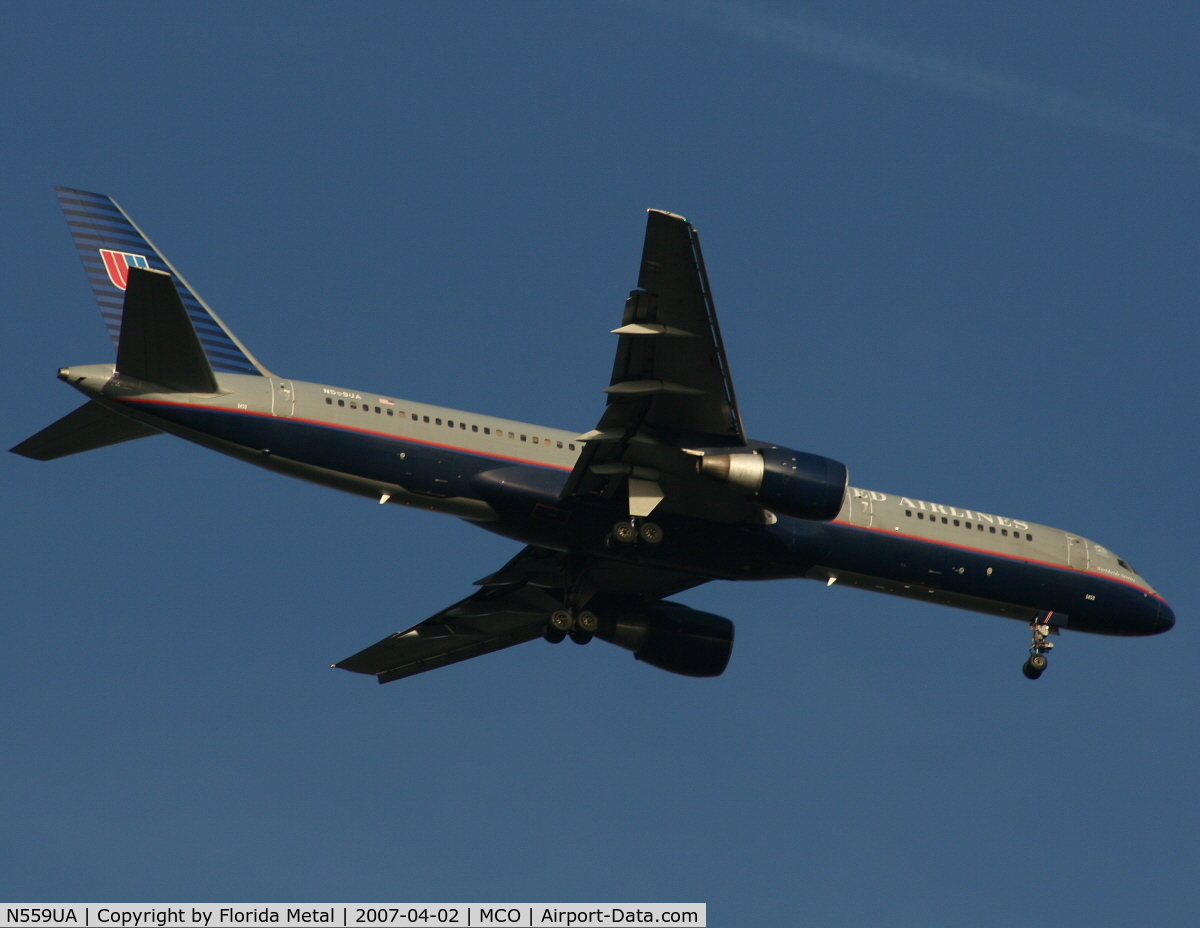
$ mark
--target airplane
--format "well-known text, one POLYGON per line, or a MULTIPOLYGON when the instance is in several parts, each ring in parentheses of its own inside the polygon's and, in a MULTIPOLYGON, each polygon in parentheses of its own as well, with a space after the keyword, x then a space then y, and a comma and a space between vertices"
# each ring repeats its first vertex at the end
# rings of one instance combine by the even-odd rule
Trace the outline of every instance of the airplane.
POLYGON ((737 402, 696 231, 687 218, 649 209, 638 280, 625 304, 606 404, 595 428, 582 434, 353 389, 281 378, 262 366, 111 197, 60 186, 55 189, 117 353, 115 363, 63 367, 57 376, 88 398, 82 406, 10 450, 43 461, 165 432, 267 469, 375 500, 452 515, 525 545, 506 565, 476 582, 477 591, 445 609, 332 665, 385 683, 539 638, 552 643, 607 640, 660 670, 696 677, 718 676, 727 668, 735 635, 732 621, 665 598, 713 580, 808 578, 1014 619, 1029 625, 1031 640, 1023 674, 1037 680, 1060 630, 1119 636, 1155 635, 1173 628, 1175 616, 1167 603, 1122 557, 1076 534, 980 510, 850 486, 846 465, 822 456, 747 437, 737 402))

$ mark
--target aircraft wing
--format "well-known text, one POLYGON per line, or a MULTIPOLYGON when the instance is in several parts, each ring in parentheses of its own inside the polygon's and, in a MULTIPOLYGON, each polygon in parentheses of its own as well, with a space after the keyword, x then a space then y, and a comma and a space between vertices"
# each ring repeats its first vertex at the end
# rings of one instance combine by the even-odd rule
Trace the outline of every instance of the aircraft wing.
POLYGON ((744 448, 746 441, 696 231, 684 217, 661 211, 649 210, 637 289, 628 298, 621 326, 613 331, 619 338, 605 412, 596 428, 579 438, 586 445, 564 489, 563 497, 594 494, 608 499, 627 484, 631 497, 631 515, 645 515, 633 498, 646 493, 640 506, 652 509, 663 496, 678 510, 730 521, 749 517, 744 495, 696 475, 695 457, 683 449, 702 447, 744 448))
MULTIPOLYGON (((413 626, 392 635, 333 666, 354 672, 375 675, 382 684, 542 637, 550 613, 562 607, 562 589, 565 584, 566 554, 529 546, 498 571, 477 582, 483 589, 413 626)), ((586 581, 589 591, 655 600, 707 582, 707 578, 598 558, 588 566, 586 581)))

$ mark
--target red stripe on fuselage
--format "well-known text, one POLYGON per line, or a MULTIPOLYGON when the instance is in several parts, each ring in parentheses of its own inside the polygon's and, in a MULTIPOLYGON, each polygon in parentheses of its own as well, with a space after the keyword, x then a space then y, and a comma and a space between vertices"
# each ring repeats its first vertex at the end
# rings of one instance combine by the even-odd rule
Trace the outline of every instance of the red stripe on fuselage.
MULTIPOLYGON (((297 417, 279 417, 272 414, 248 410, 236 410, 224 407, 135 398, 125 398, 118 401, 151 406, 162 406, 185 409, 195 409, 288 422, 296 422, 343 431, 353 432, 473 455, 480 457, 569 472, 574 468, 451 445, 334 423, 297 417)), ((872 532, 892 537, 900 537, 942 547, 998 557, 1005 559, 1079 573, 1122 584, 1154 597, 1165 605, 1169 605, 1160 595, 1129 581, 1090 570, 1083 571, 1066 565, 997 552, 993 550, 946 542, 886 529, 855 525, 834 519, 833 524, 861 531, 872 532)))
POLYGON ((1090 570, 1080 570, 1069 565, 1043 561, 1039 559, 1003 553, 988 549, 947 542, 909 534, 895 530, 856 525, 835 519, 832 523, 857 530, 881 534, 891 537, 899 537, 941 547, 988 555, 1019 562, 1039 565, 1061 570, 1065 570, 1122 584, 1137 590, 1158 600, 1165 605, 1170 605, 1156 593, 1131 581, 1090 570))
POLYGON ((481 457, 570 472, 574 467, 553 464, 441 443, 335 423, 292 416, 284 417, 251 410, 241 410, 191 403, 178 403, 167 401, 136 398, 124 398, 117 401, 153 406, 162 406, 184 409, 198 409, 235 415, 261 418, 275 421, 304 423, 337 430, 353 432, 473 455, 481 457))

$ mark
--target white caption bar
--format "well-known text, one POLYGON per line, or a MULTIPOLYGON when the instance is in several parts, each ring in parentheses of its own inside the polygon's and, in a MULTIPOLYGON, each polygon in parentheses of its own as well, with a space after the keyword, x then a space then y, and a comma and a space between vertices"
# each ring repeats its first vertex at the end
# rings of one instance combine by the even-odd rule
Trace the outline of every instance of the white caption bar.
POLYGON ((381 928, 385 926, 450 926, 466 928, 481 926, 506 926, 512 928, 591 926, 667 925, 706 928, 706 904, 634 903, 510 903, 476 904, 449 903, 307 904, 198 904, 190 903, 156 904, 119 903, 61 904, 1 904, 0 928, 34 926, 73 928, 233 928, 338 926, 342 928, 381 928))

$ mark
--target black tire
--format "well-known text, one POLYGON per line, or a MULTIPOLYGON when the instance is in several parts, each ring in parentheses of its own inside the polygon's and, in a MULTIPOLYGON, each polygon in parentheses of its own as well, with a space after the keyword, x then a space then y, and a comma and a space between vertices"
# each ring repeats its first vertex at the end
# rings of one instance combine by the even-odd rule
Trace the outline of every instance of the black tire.
POLYGON ((638 537, 638 529, 630 522, 623 521, 615 524, 612 531, 613 537, 618 541, 625 544, 630 544, 636 541, 638 537))
POLYGON ((573 642, 580 645, 584 645, 588 643, 592 640, 592 634, 583 631, 576 627, 570 631, 569 636, 573 642))
POLYGON ((1032 680, 1038 679, 1041 675, 1044 669, 1044 668, 1039 669, 1032 666, 1029 660, 1022 667, 1022 671, 1025 677, 1032 680))
POLYGON ((543 634, 544 639, 553 644, 561 643, 566 637, 566 632, 559 630, 548 624, 543 634))
POLYGON ((585 610, 579 613, 576 620, 576 627, 581 631, 590 635, 594 634, 599 629, 599 617, 593 612, 585 610))
POLYGON ((639 535, 642 541, 648 544, 659 544, 663 539, 663 530, 657 523, 647 522, 640 526, 639 535))
POLYGON ((1048 660, 1044 654, 1032 654, 1028 660, 1029 666, 1033 669, 1040 671, 1044 671, 1048 665, 1048 660))
POLYGON ((574 619, 569 611, 559 610, 553 613, 549 620, 549 627, 560 631, 564 634, 571 630, 574 624, 574 619))

